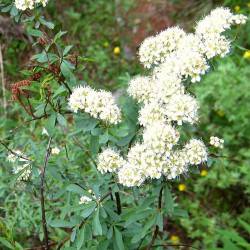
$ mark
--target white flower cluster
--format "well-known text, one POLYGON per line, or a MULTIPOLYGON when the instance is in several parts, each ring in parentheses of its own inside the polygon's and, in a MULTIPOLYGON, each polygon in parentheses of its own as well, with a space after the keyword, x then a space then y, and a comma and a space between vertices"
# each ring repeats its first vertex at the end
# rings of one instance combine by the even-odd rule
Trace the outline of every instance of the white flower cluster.
POLYGON ((185 32, 181 29, 178 27, 173 27, 161 32, 155 36, 146 38, 140 47, 139 52, 140 62, 143 63, 146 68, 150 68, 153 65, 157 65, 164 62, 165 59, 168 54, 174 51, 178 48, 178 45, 183 36, 185 36, 185 32))
POLYGON ((18 175, 17 180, 18 181, 27 181, 29 178, 31 174, 32 170, 31 166, 31 162, 28 160, 27 156, 23 154, 20 150, 17 150, 13 152, 16 154, 11 153, 7 156, 7 160, 13 164, 13 173, 18 175))
POLYGON ((60 149, 57 147, 55 147, 51 149, 51 154, 54 155, 58 155, 60 153, 60 149))
MULTIPOLYGON (((209 68, 208 59, 218 55, 223 56, 229 52, 230 48, 230 42, 221 33, 234 24, 244 23, 247 19, 241 15, 233 15, 227 8, 217 8, 207 17, 198 23, 194 34, 188 34, 178 27, 170 28, 152 37, 147 38, 142 44, 139 50, 139 57, 142 64, 147 68, 153 68, 151 75, 147 76, 138 76, 132 79, 129 83, 128 92, 130 96, 138 101, 142 106, 139 112, 139 122, 143 127, 142 142, 134 144, 129 150, 127 156, 123 158, 115 151, 108 149, 99 155, 98 160, 98 168, 102 173, 109 172, 116 172, 120 183, 128 187, 139 186, 147 179, 159 179, 162 175, 169 179, 173 179, 182 174, 188 171, 189 166, 202 164, 208 160, 208 153, 205 145, 200 139, 190 139, 183 147, 179 141, 180 135, 176 128, 184 123, 193 124, 198 121, 198 110, 199 106, 195 98, 186 92, 183 81, 189 79, 193 82, 200 81, 202 75, 206 73, 209 68)), ((213 139, 212 143, 217 146, 220 141, 213 139)))
POLYGON ((232 25, 245 24, 247 20, 247 17, 241 14, 234 14, 227 8, 220 7, 215 9, 211 12, 211 13, 198 23, 196 27, 196 33, 202 35, 208 36, 212 34, 219 34, 231 28, 232 25))
POLYGON ((143 136, 143 143, 141 144, 138 143, 131 147, 128 153, 127 160, 124 160, 117 152, 112 149, 108 148, 98 155, 98 161, 97 168, 101 173, 112 172, 118 172, 119 182, 127 186, 138 186, 147 178, 155 178, 157 179, 161 177, 163 168, 167 158, 170 154, 171 149, 177 142, 179 138, 179 134, 171 125, 157 122, 152 124, 152 128, 147 128, 143 136))
POLYGON ((118 175, 119 182, 123 184, 123 185, 128 187, 139 186, 143 183, 144 179, 142 176, 142 174, 140 170, 128 164, 125 164, 127 165, 123 165, 119 170, 118 175))
POLYGON ((80 205, 85 204, 86 204, 92 201, 92 199, 90 197, 86 196, 81 196, 80 199, 79 203, 80 205))
POLYGON ((73 91, 69 99, 69 105, 71 109, 76 113, 79 109, 91 115, 92 117, 100 119, 106 122, 106 123, 115 124, 119 123, 121 120, 121 114, 120 110, 116 104, 113 97, 111 93, 103 90, 97 91, 87 86, 88 87, 81 86, 77 86, 73 91))
POLYGON ((210 139, 210 145, 211 145, 217 148, 223 148, 224 142, 224 140, 214 136, 211 136, 210 139))
POLYGON ((200 140, 195 139, 191 139, 188 144, 184 147, 184 151, 186 155, 189 164, 190 163, 192 165, 198 165, 202 163, 207 161, 208 153, 207 155, 207 150, 205 144, 200 140))
POLYGON ((197 24, 194 34, 188 34, 179 28, 178 27, 170 28, 152 37, 146 38, 141 45, 139 51, 139 58, 141 63, 147 68, 155 67, 157 71, 161 72, 162 71, 167 74, 178 74, 183 79, 190 77, 193 82, 200 81, 201 76, 210 68, 206 60, 218 55, 225 56, 230 50, 230 42, 221 33, 228 29, 233 25, 246 23, 247 17, 241 14, 235 15, 227 8, 220 7, 214 10, 206 17, 197 24), (156 67, 156 66, 160 65, 160 68, 156 67))
POLYGON ((114 150, 110 148, 104 149, 102 153, 98 155, 98 161, 97 168, 101 173, 114 172, 122 165, 123 165, 124 160, 123 159, 119 154, 119 153, 114 150))
POLYGON ((176 145, 179 139, 179 132, 173 127, 169 124, 167 124, 160 122, 156 122, 151 126, 146 128, 143 135, 143 141, 145 145, 147 148, 152 150, 157 154, 161 155, 172 149, 174 145, 176 145))
POLYGON ((151 103, 146 103, 141 109, 139 113, 139 122, 143 127, 149 126, 156 121, 159 122, 163 122, 166 120, 165 115, 165 111, 163 106, 159 104, 160 103, 156 101, 151 103))
POLYGON ((36 4, 42 4, 42 5, 44 8, 47 4, 49 0, 15 0, 15 5, 17 9, 24 11, 27 9, 34 9, 36 4))
POLYGON ((188 162, 184 151, 173 151, 170 156, 167 160, 166 163, 163 168, 163 173, 166 177, 168 179, 173 179, 182 174, 188 171, 188 162))

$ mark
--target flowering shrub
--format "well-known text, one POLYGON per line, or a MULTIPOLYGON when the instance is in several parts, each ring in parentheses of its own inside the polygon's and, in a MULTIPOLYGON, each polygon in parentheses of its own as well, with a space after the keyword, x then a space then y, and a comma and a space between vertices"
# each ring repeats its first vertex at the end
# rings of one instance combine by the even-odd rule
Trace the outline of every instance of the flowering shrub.
MULTIPOLYGON (((197 165, 202 164, 207 161, 208 155, 207 150, 203 142, 196 139, 192 139, 182 148, 173 148, 178 145, 179 147, 184 144, 179 142, 179 135, 176 126, 185 123, 197 124, 198 118, 198 104, 194 97, 186 93, 185 85, 185 81, 191 80, 191 82, 200 81, 201 75, 206 73, 209 68, 208 60, 218 55, 224 57, 230 50, 230 42, 222 33, 234 24, 246 23, 246 17, 243 15, 233 15, 229 9, 221 8, 217 8, 206 17, 198 23, 194 34, 186 34, 183 30, 178 27, 171 28, 161 32, 155 36, 147 38, 142 44, 139 50, 139 58, 146 68, 154 67, 152 74, 148 76, 138 76, 131 80, 128 91, 130 95, 143 105, 138 118, 140 123, 145 129, 143 136, 143 143, 130 147, 126 161, 113 157, 107 157, 107 161, 112 162, 112 165, 117 166, 113 170, 118 172, 119 182, 127 186, 139 186, 147 179, 158 179, 163 175, 169 179, 173 179, 182 174, 186 173, 189 165, 197 165)), ((222 142, 213 136, 210 144, 218 148, 222 142)), ((107 152, 104 151, 101 156, 102 161, 107 152)), ((103 164, 99 159, 99 165, 103 164)))
MULTIPOLYGON (((69 249, 151 249, 159 245, 168 247, 169 236, 162 233, 164 228, 164 218, 169 217, 187 216, 174 200, 171 193, 171 185, 179 179, 200 167, 207 167, 212 156, 202 139, 190 131, 199 124, 199 103, 190 91, 190 86, 200 81, 203 75, 210 70, 210 60, 217 56, 223 57, 229 53, 231 40, 223 33, 234 25, 246 23, 246 16, 239 14, 234 15, 228 8, 217 8, 196 25, 194 33, 187 33, 179 27, 170 28, 144 40, 139 49, 139 60, 147 70, 147 74, 133 77, 128 84, 128 96, 117 98, 106 90, 98 90, 78 79, 79 65, 85 58, 72 53, 73 45, 64 46, 63 36, 67 33, 60 31, 51 37, 54 24, 45 20, 40 11, 33 17, 29 10, 47 5, 49 1, 17 1, 3 6, 3 10, 10 13, 16 21, 25 22, 29 34, 37 39, 35 44, 40 51, 32 57, 32 63, 26 80, 11 85, 12 98, 19 103, 30 118, 30 122, 37 122, 42 131, 41 145, 30 145, 26 151, 17 149, 8 140, 0 143, 9 151, 8 160, 13 164, 18 164, 13 167, 17 183, 30 184, 40 188, 40 194, 42 229, 41 239, 44 243, 44 248, 48 249, 55 245, 69 249), (67 191, 71 194, 61 201, 67 203, 59 216, 49 210, 48 199, 62 199, 62 194, 67 191), (78 168, 80 164, 78 156, 73 152, 77 146, 82 150, 78 153, 85 155, 84 169, 78 168), (45 183, 48 178, 52 179, 49 186, 58 185, 60 192, 54 189, 54 194, 49 194, 45 183), (64 137, 65 158, 63 158, 60 147, 56 145, 59 137, 64 137), (71 163, 80 172, 68 173, 67 168, 71 163), (50 236, 54 229, 56 237, 50 236), (44 143, 46 137, 46 150, 44 143)), ((213 136, 206 142, 217 148, 223 148, 223 140, 213 136)), ((22 249, 12 240, 9 245, 22 249)), ((185 184, 181 185, 178 190, 185 191, 185 184)), ((119 54, 121 50, 115 49, 114 54, 119 54)))

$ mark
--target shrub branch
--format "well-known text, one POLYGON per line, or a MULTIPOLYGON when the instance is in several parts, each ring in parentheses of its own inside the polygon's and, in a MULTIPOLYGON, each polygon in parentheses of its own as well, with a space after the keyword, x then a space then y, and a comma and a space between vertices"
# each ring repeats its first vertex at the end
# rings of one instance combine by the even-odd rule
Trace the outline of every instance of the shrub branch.
POLYGON ((45 202, 44 194, 45 188, 45 177, 46 169, 51 152, 51 147, 50 147, 52 139, 52 137, 50 137, 49 140, 45 156, 44 165, 42 169, 41 167, 41 179, 40 190, 41 196, 40 200, 41 204, 42 220, 43 227, 44 237, 45 250, 49 250, 50 247, 49 242, 48 232, 46 219, 45 202))
MULTIPOLYGON (((160 226, 156 225, 154 231, 152 239, 147 248, 147 250, 148 250, 152 249, 155 241, 158 235, 159 231, 159 227, 160 226)), ((162 205, 162 198, 163 190, 164 186, 162 186, 159 193, 158 202, 158 210, 161 211, 162 205)))

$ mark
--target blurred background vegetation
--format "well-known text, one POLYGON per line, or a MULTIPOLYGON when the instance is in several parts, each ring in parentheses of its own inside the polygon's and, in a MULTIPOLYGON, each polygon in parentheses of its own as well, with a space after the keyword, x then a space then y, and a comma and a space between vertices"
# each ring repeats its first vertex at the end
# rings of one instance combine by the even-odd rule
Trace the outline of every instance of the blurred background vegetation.
MULTIPOLYGON (((228 250, 249 249, 250 229, 250 126, 250 22, 239 30, 235 29, 233 38, 235 40, 230 57, 213 61, 213 70, 199 83, 195 85, 193 91, 199 99, 201 108, 199 130, 206 139, 210 135, 216 135, 225 139, 225 149, 220 153, 224 156, 218 161, 209 163, 210 167, 187 179, 182 179, 174 188, 176 200, 188 213, 189 217, 176 220, 167 219, 164 224, 164 230, 168 233, 170 241, 174 244, 182 243, 192 245, 201 249, 223 249, 228 250)), ((143 68, 138 64, 137 55, 137 49, 144 38, 165 28, 177 24, 186 29, 191 31, 191 25, 215 6, 228 6, 235 12, 249 15, 250 7, 250 1, 238 0, 213 1, 209 0, 113 0, 66 0, 56 1, 50 0, 45 16, 56 21, 55 31, 67 30, 66 43, 75 45, 74 52, 86 58, 84 65, 78 73, 80 79, 94 86, 109 89, 118 94, 126 88, 130 77, 141 72, 143 68)), ((20 245, 34 246, 38 244, 41 231, 39 205, 23 192, 18 192, 11 186, 1 167, 0 176, 0 249, 4 249, 9 246, 3 239, 15 239, 20 245)), ((2 15, 0 19, 0 39, 4 73, 7 88, 12 83, 20 80, 20 71, 25 75, 25 70, 34 51, 32 46, 33 38, 26 34, 24 28, 16 24, 6 16, 2 15)), ((34 142, 41 136, 41 129, 34 125, 17 128, 26 120, 26 116, 18 104, 11 100, 11 95, 7 89, 8 117, 4 117, 4 108, 0 108, 1 113, 0 136, 4 139, 10 129, 13 133, 13 138, 15 142, 31 143, 30 136, 34 142)), ((5 155, 4 148, 0 148, 1 166, 7 164, 4 160, 5 155)), ((63 134, 58 133, 58 138, 63 138, 63 134)), ((60 162, 54 164, 64 164, 62 158, 60 162)), ((79 162, 84 159, 78 155, 79 162)), ((36 152, 43 157, 43 152, 36 152)), ((59 232, 56 237, 62 237, 59 232)))

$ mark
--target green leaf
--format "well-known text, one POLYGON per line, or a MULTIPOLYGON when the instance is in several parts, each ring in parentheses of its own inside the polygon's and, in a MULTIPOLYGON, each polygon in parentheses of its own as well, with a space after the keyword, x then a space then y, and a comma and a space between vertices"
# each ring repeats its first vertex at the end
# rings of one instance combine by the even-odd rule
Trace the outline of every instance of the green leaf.
POLYGON ((119 250, 124 250, 124 245, 122 235, 120 231, 119 231, 117 227, 114 227, 114 230, 115 240, 119 250))
POLYGON ((98 153, 99 149, 99 136, 92 136, 90 140, 90 150, 92 154, 96 155, 98 153))
POLYGON ((173 214, 174 216, 179 217, 188 218, 189 216, 187 211, 183 209, 177 208, 175 208, 173 214))
POLYGON ((1 11, 1 12, 6 13, 4 12, 9 12, 11 10, 12 6, 12 4, 11 4, 7 6, 2 8, 1 11))
POLYGON ((40 23, 50 29, 54 29, 55 26, 54 23, 51 22, 46 20, 42 17, 39 18, 40 23))
POLYGON ((63 75, 68 81, 74 85, 76 84, 76 79, 71 69, 72 69, 72 63, 71 65, 68 61, 64 60, 63 60, 60 67, 61 71, 63 75))
POLYGON ((18 11, 15 5, 12 5, 12 7, 10 11, 10 15, 13 17, 17 16, 18 15, 18 11))
POLYGON ((159 212, 157 215, 156 220, 156 225, 158 225, 160 231, 163 231, 163 214, 159 212))
POLYGON ((71 185, 67 186, 66 190, 70 192, 74 192, 79 194, 83 194, 83 192, 84 190, 79 186, 75 184, 69 184, 71 185))
POLYGON ((101 239, 98 243, 98 245, 96 249, 97 250, 108 250, 111 248, 108 248, 110 243, 109 241, 105 239, 101 239))
POLYGON ((66 79, 70 79, 70 78, 72 74, 71 70, 66 62, 66 61, 63 60, 61 64, 61 71, 63 75, 66 79))
POLYGON ((63 56, 66 56, 73 47, 73 45, 69 45, 67 46, 66 46, 63 52, 63 56))
POLYGON ((24 250, 24 249, 19 243, 15 241, 15 250, 24 250))
POLYGON ((36 54, 31 57, 31 60, 35 61, 33 60, 35 60, 41 63, 47 62, 48 60, 47 56, 45 52, 41 52, 43 53, 36 54))
POLYGON ((135 135, 134 133, 130 134, 129 135, 118 140, 118 142, 116 139, 116 144, 121 147, 128 145, 131 141, 135 135))
POLYGON ((93 230, 94 235, 102 235, 102 228, 99 217, 99 207, 98 207, 94 214, 93 223, 92 222, 93 230))
POLYGON ((167 185, 166 185, 164 189, 164 199, 165 197, 164 201, 165 199, 164 207, 167 214, 172 214, 174 210, 174 204, 172 196, 170 191, 167 185))
POLYGON ((154 214, 153 216, 149 217, 148 221, 147 221, 142 230, 137 233, 139 234, 137 234, 132 238, 131 243, 135 243, 137 242, 144 237, 147 233, 149 229, 153 228, 154 223, 155 225, 156 219, 156 215, 154 214))
POLYGON ((64 228, 72 228, 74 225, 74 223, 68 221, 60 220, 54 220, 50 222, 50 226, 52 227, 56 227, 57 229, 57 227, 64 228))
POLYGON ((53 41, 55 42, 60 38, 68 32, 66 31, 59 31, 55 36, 53 41))
POLYGON ((83 133, 84 132, 92 131, 95 128, 98 123, 98 120, 90 117, 91 116, 83 114, 80 116, 76 116, 76 127, 82 129, 83 133))
POLYGON ((28 27, 27 31, 29 35, 37 37, 42 37, 43 35, 43 34, 40 30, 29 28, 28 27))
POLYGON ((57 120, 61 126, 66 127, 67 125, 67 121, 62 115, 58 113, 57 116, 57 120))
POLYGON ((76 231, 77 231, 75 227, 72 231, 70 238, 70 241, 73 242, 75 241, 76 235, 76 231))
POLYGON ((99 136, 99 140, 100 144, 106 144, 108 142, 109 138, 109 134, 107 132, 99 136))
POLYGON ((0 243, 6 247, 10 249, 14 249, 14 246, 8 241, 2 237, 0 237, 0 243))
POLYGON ((91 225, 87 224, 85 224, 85 241, 88 241, 92 239, 92 232, 91 225))
POLYGON ((67 93, 67 90, 66 89, 62 84, 55 92, 53 96, 53 98, 57 98, 56 97, 61 95, 65 93, 67 93))
POLYGON ((125 222, 124 226, 127 227, 131 224, 135 222, 146 218, 152 214, 154 210, 152 209, 146 208, 148 209, 139 209, 136 207, 137 208, 133 209, 128 213, 122 216, 122 217, 125 221, 125 222))
POLYGON ((250 224, 249 224, 246 222, 240 219, 238 219, 239 222, 242 227, 250 234, 250 224))
POLYGON ((46 126, 45 126, 49 133, 50 134, 52 135, 54 131, 56 119, 56 114, 52 114, 49 118, 46 123, 46 126))
POLYGON ((49 170, 47 170, 50 176, 54 178, 55 180, 59 181, 63 181, 63 179, 59 171, 57 166, 49 166, 51 167, 47 169, 49 170))
POLYGON ((80 250, 84 243, 85 237, 85 227, 83 226, 79 231, 77 235, 77 239, 76 244, 77 250, 80 250))
POLYGON ((94 136, 98 136, 102 134, 103 132, 104 131, 100 128, 93 128, 95 129, 91 129, 91 134, 94 136))
POLYGON ((82 206, 84 207, 81 213, 81 216, 85 218, 86 218, 92 214, 96 207, 96 203, 94 201, 90 202, 82 206))

